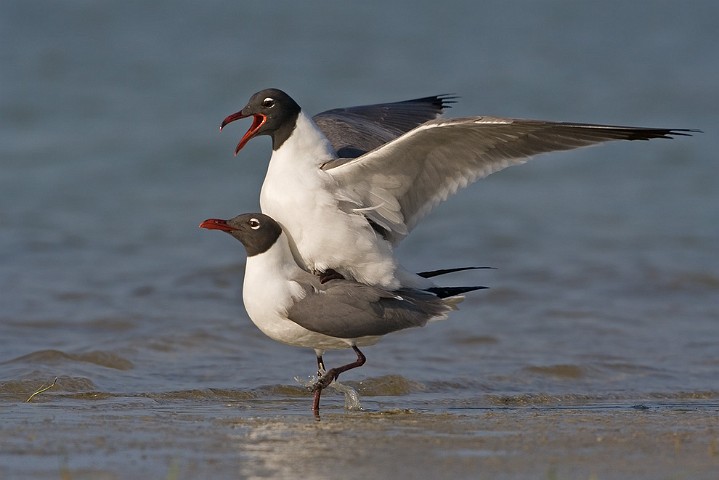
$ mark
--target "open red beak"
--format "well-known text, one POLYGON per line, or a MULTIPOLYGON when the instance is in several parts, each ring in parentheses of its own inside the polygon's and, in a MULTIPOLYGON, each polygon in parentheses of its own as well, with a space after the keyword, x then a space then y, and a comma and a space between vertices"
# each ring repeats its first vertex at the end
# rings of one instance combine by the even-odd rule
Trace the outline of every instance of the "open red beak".
POLYGON ((230 232, 234 229, 228 224, 226 220, 218 219, 208 219, 199 224, 200 228, 221 230, 226 232, 230 232))
MULTIPOLYGON (((253 114, 253 122, 249 130, 247 131, 238 144, 235 151, 235 156, 241 150, 250 139, 256 135, 258 131, 266 121, 267 117, 262 114, 253 114)), ((241 111, 226 117, 221 123, 220 132, 228 124, 236 120, 249 117, 241 111)))

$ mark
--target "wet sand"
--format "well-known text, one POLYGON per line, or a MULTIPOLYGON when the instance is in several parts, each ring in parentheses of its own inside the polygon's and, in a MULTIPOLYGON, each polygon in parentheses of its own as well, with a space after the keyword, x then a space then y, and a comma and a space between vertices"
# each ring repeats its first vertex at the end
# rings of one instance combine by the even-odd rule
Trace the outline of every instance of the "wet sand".
POLYGON ((101 397, 90 394, 37 396, 33 403, 2 404, 0 478, 104 479, 137 478, 180 479, 209 478, 303 478, 307 479, 438 478, 496 479, 509 478, 571 479, 715 479, 719 470, 719 404, 716 398, 648 403, 603 403, 569 406, 542 402, 534 404, 518 399, 504 402, 509 405, 451 409, 384 410, 377 408, 377 398, 363 398, 366 411, 345 412, 339 399, 330 397, 319 421, 299 407, 304 399, 292 398, 271 401, 233 397, 233 392, 220 393, 225 402, 199 392, 179 401, 176 395, 128 398, 101 397))

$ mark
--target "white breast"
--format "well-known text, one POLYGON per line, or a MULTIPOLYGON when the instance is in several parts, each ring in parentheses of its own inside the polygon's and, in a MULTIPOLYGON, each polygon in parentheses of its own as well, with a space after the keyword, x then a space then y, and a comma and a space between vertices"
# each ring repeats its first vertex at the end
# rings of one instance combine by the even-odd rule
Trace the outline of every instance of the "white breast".
MULTIPOLYGON (((379 338, 368 337, 354 341, 350 339, 340 339, 307 330, 287 318, 287 312, 293 302, 302 298, 307 293, 297 281, 290 280, 295 274, 294 270, 299 270, 298 266, 292 262, 287 262, 288 252, 283 260, 281 251, 274 246, 269 251, 248 258, 247 262, 243 287, 243 300, 250 319, 264 334, 276 341, 286 344, 320 350, 349 348, 352 344, 367 345, 375 343, 379 338)), ((280 239, 287 242, 283 234, 280 239)))
POLYGON ((354 205, 347 204, 345 194, 331 176, 320 168, 322 164, 336 156, 330 144, 312 121, 301 113, 295 130, 291 136, 272 156, 261 192, 260 201, 262 212, 274 218, 283 228, 289 238, 291 247, 297 261, 309 271, 318 272, 332 268, 347 276, 362 282, 395 289, 400 286, 396 276, 397 265, 390 244, 376 234, 363 216, 353 212, 354 205))

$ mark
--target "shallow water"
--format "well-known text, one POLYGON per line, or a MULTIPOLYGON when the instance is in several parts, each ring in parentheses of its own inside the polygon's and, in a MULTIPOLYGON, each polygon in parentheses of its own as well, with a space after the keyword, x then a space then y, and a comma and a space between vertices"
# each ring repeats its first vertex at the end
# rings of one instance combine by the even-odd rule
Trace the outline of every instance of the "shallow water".
MULTIPOLYGON (((0 111, 0 225, 0 404, 2 437, 0 478, 48 477, 122 478, 123 464, 161 479, 226 474, 238 458, 251 463, 268 446, 302 441, 307 429, 329 429, 331 438, 344 438, 352 428, 361 441, 415 432, 423 444, 438 436, 437 423, 476 429, 495 414, 509 422, 508 408, 548 416, 576 433, 580 428, 559 418, 568 404, 587 416, 590 432, 618 410, 633 421, 639 404, 680 419, 686 409, 715 430, 701 433, 703 453, 716 441, 716 413, 719 402, 719 172, 716 151, 719 8, 712 2, 640 5, 533 2, 522 4, 459 2, 450 7, 419 1, 409 21, 402 5, 280 4, 243 6, 225 2, 23 2, 5 1, 0 18, 0 111), (665 141, 623 143, 544 157, 496 174, 454 197, 421 223, 398 252, 406 266, 418 271, 463 265, 486 265, 498 268, 453 275, 447 284, 483 284, 492 289, 471 294, 449 321, 393 335, 365 351, 368 364, 341 379, 359 392, 364 412, 343 412, 343 395, 330 390, 323 397, 323 428, 309 415, 310 395, 299 382, 314 373, 313 352, 276 344, 260 334, 245 316, 240 297, 244 256, 240 245, 226 236, 196 228, 201 220, 258 210, 258 193, 270 151, 268 140, 255 140, 235 159, 231 153, 246 124, 217 132, 220 120, 242 106, 251 93, 270 85, 288 90, 308 111, 451 92, 462 96, 448 116, 481 114, 699 129, 705 134, 665 141), (25 399, 57 377, 57 385, 24 404, 25 399), (386 418, 403 419, 387 431, 374 428, 386 418), (233 434, 241 437, 235 449, 223 445, 233 434), (210 456, 192 471, 193 455, 210 456)), ((479 444, 455 448, 447 441, 442 454, 452 458, 455 477, 471 476, 482 462, 457 462, 479 444)), ((490 448, 487 459, 516 458, 527 445, 509 442, 503 455, 490 448)), ((242 471, 244 476, 284 476, 276 460, 271 466, 242 471)), ((352 360, 352 352, 328 352, 328 367, 352 360)), ((531 434, 552 433, 550 423, 531 423, 531 434)), ((344 458, 335 466, 344 472, 356 465, 344 458)), ((657 418, 656 431, 674 431, 657 418)), ((397 450, 412 452, 412 444, 403 440, 397 450)), ((552 478, 549 462, 538 473, 552 478)))

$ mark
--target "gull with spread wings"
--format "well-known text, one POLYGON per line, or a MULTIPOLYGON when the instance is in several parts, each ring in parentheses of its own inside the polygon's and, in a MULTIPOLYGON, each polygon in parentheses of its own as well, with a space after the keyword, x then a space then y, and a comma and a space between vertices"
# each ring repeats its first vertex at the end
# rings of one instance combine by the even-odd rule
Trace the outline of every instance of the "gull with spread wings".
POLYGON ((298 263, 324 280, 341 277, 394 290, 402 287, 427 288, 431 281, 401 268, 392 251, 435 206, 471 183, 510 166, 521 164, 537 154, 578 148, 615 140, 646 140, 690 135, 697 130, 635 127, 504 118, 485 116, 445 119, 437 117, 454 99, 445 95, 393 103, 334 109, 309 118, 289 95, 279 89, 267 89, 254 94, 242 110, 227 117, 221 126, 242 118, 253 117, 252 125, 237 146, 236 153, 253 137, 267 135, 271 136, 273 150, 261 192, 260 205, 263 212, 276 220, 287 233, 290 247, 298 263))

